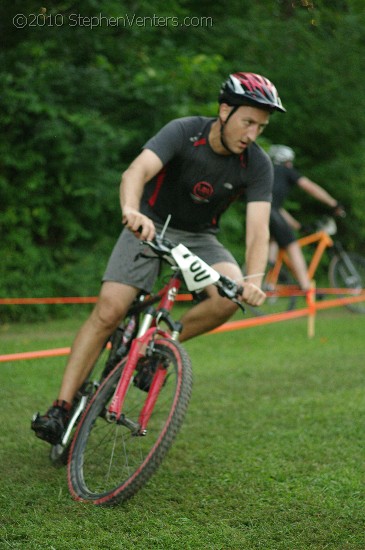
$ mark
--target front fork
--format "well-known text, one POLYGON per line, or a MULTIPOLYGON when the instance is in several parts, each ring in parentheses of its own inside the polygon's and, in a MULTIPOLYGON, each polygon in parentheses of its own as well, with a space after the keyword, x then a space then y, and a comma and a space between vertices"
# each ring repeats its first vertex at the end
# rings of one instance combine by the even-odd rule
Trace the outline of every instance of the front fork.
POLYGON ((164 383, 167 371, 162 358, 158 363, 157 368, 143 406, 139 414, 138 423, 126 417, 122 412, 124 402, 127 391, 132 380, 133 373, 140 358, 152 356, 156 339, 161 338, 167 338, 171 340, 177 340, 182 329, 181 323, 174 321, 167 310, 161 309, 156 312, 152 307, 145 315, 138 334, 136 338, 132 342, 126 363, 123 370, 110 405, 106 414, 106 419, 110 422, 116 422, 124 425, 129 428, 134 435, 146 435, 147 431, 147 426, 160 391, 164 383), (158 326, 161 321, 165 322, 172 333, 161 330, 158 326))

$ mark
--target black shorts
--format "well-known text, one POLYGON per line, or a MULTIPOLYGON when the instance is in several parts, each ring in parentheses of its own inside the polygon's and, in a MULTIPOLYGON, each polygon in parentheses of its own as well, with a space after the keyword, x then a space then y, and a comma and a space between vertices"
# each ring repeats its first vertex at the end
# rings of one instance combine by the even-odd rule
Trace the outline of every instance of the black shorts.
POLYGON ((294 231, 287 222, 278 210, 272 208, 270 216, 270 234, 275 240, 278 244, 280 248, 286 248, 293 242, 297 241, 294 231))
MULTIPOLYGON (((151 291, 154 283, 159 271, 159 262, 148 249, 149 258, 141 257, 140 253, 142 249, 140 240, 135 237, 129 230, 125 229, 120 236, 109 259, 103 278, 103 282, 110 281, 122 283, 149 292, 151 291)), ((206 232, 196 234, 170 228, 168 228, 166 234, 166 238, 177 244, 182 243, 190 250, 209 265, 224 262, 232 263, 238 265, 231 253, 219 242, 214 234, 206 232)), ((163 227, 156 223, 155 224, 157 231, 161 231, 163 227)))

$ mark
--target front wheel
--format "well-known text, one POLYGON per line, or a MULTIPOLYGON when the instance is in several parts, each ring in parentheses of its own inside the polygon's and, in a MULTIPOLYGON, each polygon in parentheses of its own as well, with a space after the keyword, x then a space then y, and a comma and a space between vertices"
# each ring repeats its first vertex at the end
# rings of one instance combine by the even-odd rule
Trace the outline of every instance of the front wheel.
MULTIPOLYGON (((329 278, 331 286, 335 288, 343 288, 352 289, 355 291, 354 295, 364 290, 365 284, 365 258, 355 253, 346 253, 342 256, 334 256, 331 261, 329 268, 329 278)), ((356 303, 345 305, 348 309, 354 312, 365 314, 365 303, 363 302, 356 303)))
MULTIPOLYGON (((178 432, 183 422, 190 398, 192 386, 192 372, 190 359, 179 343, 166 339, 159 339, 149 359, 154 370, 158 364, 167 370, 166 376, 149 421, 146 434, 142 435, 129 427, 137 424, 147 393, 135 376, 129 385, 123 406, 123 417, 128 419, 128 423, 108 422, 106 413, 127 359, 121 362, 102 384, 94 396, 81 420, 71 448, 68 470, 69 488, 72 495, 76 500, 86 501, 99 505, 116 504, 133 496, 148 480, 159 466, 178 432)), ((144 370, 147 365, 144 359, 144 370)))

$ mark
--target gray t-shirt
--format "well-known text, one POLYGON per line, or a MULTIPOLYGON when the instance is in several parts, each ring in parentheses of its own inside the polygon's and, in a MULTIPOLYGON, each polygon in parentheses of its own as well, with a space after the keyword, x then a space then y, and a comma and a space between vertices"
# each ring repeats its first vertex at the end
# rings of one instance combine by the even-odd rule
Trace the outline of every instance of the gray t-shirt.
POLYGON ((219 218, 232 202, 238 200, 271 202, 273 175, 272 164, 268 156, 255 142, 241 155, 220 155, 214 152, 207 141, 212 123, 217 119, 197 116, 173 120, 165 126, 145 144, 144 148, 153 151, 161 160, 164 166, 160 173, 147 183, 141 202, 141 210, 155 221, 163 223, 168 215, 171 214, 171 227, 193 232, 218 230, 219 218))

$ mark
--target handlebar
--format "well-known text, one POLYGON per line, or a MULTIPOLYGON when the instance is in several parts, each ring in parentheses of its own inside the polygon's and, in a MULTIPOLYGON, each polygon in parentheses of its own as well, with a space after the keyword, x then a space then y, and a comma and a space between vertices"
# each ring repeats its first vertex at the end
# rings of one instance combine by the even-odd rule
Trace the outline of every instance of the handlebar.
POLYGON ((141 245, 147 245, 157 256, 167 260, 174 260, 171 254, 171 250, 177 245, 166 238, 156 234, 155 238, 149 241, 145 240, 141 241, 141 245))
POLYGON ((334 218, 329 216, 325 216, 317 220, 309 225, 302 225, 301 232, 305 234, 308 234, 320 231, 323 231, 329 235, 335 235, 337 232, 337 226, 336 222, 334 218))
MULTIPOLYGON (((177 245, 166 238, 159 235, 156 235, 154 239, 149 241, 141 241, 141 245, 147 246, 160 258, 164 260, 173 266, 178 267, 178 266, 172 254, 172 251, 177 245)), ((243 287, 230 278, 218 273, 219 277, 213 284, 216 286, 220 295, 229 299, 239 306, 244 312, 245 310, 241 302, 241 301, 237 298, 243 294, 243 287)))

